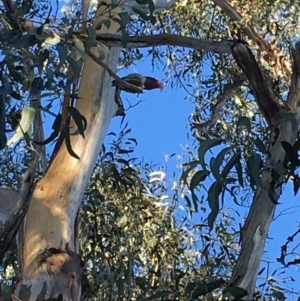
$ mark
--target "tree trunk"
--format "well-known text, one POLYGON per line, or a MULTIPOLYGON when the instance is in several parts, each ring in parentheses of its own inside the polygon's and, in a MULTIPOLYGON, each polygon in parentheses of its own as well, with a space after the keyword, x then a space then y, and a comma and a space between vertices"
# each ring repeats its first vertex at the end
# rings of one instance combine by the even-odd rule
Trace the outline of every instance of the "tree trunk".
POLYGON ((293 146, 297 138, 298 129, 300 122, 300 58, 300 43, 297 43, 295 49, 292 50, 293 56, 293 72, 288 99, 285 103, 280 104, 272 89, 269 82, 262 74, 251 52, 245 45, 239 44, 233 48, 233 55, 235 59, 248 78, 251 87, 261 112, 265 117, 273 131, 276 127, 279 131, 279 135, 274 142, 274 133, 270 143, 270 147, 268 157, 262 173, 262 187, 257 187, 251 207, 241 233, 241 252, 231 278, 231 284, 245 289, 248 293, 247 300, 251 299, 254 292, 256 282, 264 249, 265 243, 274 214, 276 205, 282 192, 282 186, 286 177, 283 166, 286 153, 282 146, 281 142, 287 142, 293 146), (289 113, 294 113, 294 120, 290 117, 285 120, 281 117, 289 113))
MULTIPOLYGON (((81 275, 81 267, 78 244, 77 218, 82 199, 109 125, 117 110, 113 97, 114 89, 111 89, 111 79, 105 71, 91 59, 87 57, 84 64, 79 93, 80 98, 75 106, 88 121, 88 125, 85 135, 85 139, 78 135, 71 138, 72 147, 76 154, 80 156, 80 160, 71 157, 63 143, 45 175, 36 185, 32 196, 27 216, 24 223, 22 248, 19 250, 21 254, 21 276, 14 293, 20 300, 48 300, 56 298, 62 293, 63 300, 79 300, 81 293, 80 279, 81 275)), ((103 62, 115 71, 121 49, 115 48, 110 50, 103 62)), ((96 16, 95 25, 109 16, 101 13, 104 6, 99 6, 96 16)), ((113 23, 107 32, 116 34, 118 27, 118 23, 113 23)), ((97 55, 96 50, 91 50, 97 55)), ((115 13, 120 10, 116 8, 115 13)))
MULTIPOLYGON (((232 274, 231 281, 232 285, 241 287, 248 291, 248 295, 247 300, 252 298, 254 291, 266 240, 275 211, 276 205, 271 199, 269 195, 269 192, 272 187, 272 181, 274 180, 272 176, 272 160, 278 162, 283 162, 286 154, 280 142, 285 141, 293 145, 297 136, 297 130, 293 130, 290 122, 285 122, 280 125, 280 134, 275 144, 270 150, 270 157, 266 163, 265 170, 262 175, 263 188, 257 188, 252 204, 241 233, 241 252, 237 263, 232 274)), ((278 201, 281 194, 281 185, 276 186, 278 187, 272 191, 274 199, 278 201)), ((282 173, 276 183, 282 183, 285 177, 282 173)))

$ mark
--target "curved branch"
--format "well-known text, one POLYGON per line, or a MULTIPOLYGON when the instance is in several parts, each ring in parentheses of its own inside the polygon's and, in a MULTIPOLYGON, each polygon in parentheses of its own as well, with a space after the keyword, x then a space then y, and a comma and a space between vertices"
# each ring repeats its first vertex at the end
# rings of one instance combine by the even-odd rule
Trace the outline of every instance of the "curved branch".
MULTIPOLYGON (((289 80, 291 75, 291 72, 289 62, 286 58, 286 56, 281 50, 281 49, 263 39, 256 31, 254 27, 248 23, 241 27, 242 30, 245 34, 250 39, 260 47, 259 52, 264 51, 267 53, 264 59, 267 63, 274 62, 275 65, 273 69, 277 75, 282 74, 289 80)), ((226 0, 212 0, 216 5, 220 7, 231 20, 238 22, 242 20, 243 16, 226 0)))
POLYGON ((289 91, 288 102, 291 108, 291 109, 295 110, 298 107, 300 107, 300 96, 299 92, 300 88, 300 42, 297 42, 295 46, 296 47, 292 49, 293 63, 293 71, 290 89, 289 91))
MULTIPOLYGON (((160 34, 162 35, 150 36, 139 36, 129 37, 128 40, 127 47, 142 48, 146 47, 159 46, 177 46, 191 48, 197 50, 204 51, 213 52, 221 54, 227 54, 231 53, 231 48, 233 45, 234 41, 225 40, 223 41, 213 41, 205 39, 200 39, 170 34, 160 34)), ((122 47, 122 37, 118 35, 110 34, 97 34, 96 39, 101 42, 108 46, 113 47, 122 47)), ((76 37, 80 39, 88 37, 86 35, 78 34, 76 37)))
POLYGON ((193 123, 193 127, 198 130, 202 131, 209 126, 210 126, 216 123, 220 116, 221 110, 224 105, 227 101, 233 94, 244 82, 247 79, 245 74, 241 74, 236 78, 235 78, 233 82, 226 85, 225 86, 222 94, 217 103, 213 108, 212 111, 212 115, 210 119, 204 122, 200 123, 193 123))
MULTIPOLYGON (((270 44, 263 39, 256 33, 255 29, 250 25, 248 24, 241 28, 247 36, 256 43, 264 49, 262 50, 271 51, 271 47, 270 44)), ((237 12, 235 8, 233 8, 227 0, 212 0, 213 2, 223 10, 228 17, 234 21, 240 21, 242 20, 242 16, 237 12)))
POLYGON ((246 75, 249 81, 250 86, 255 97, 257 104, 269 125, 273 124, 277 117, 278 117, 281 110, 278 99, 277 99, 272 91, 271 87, 269 87, 268 83, 264 78, 262 73, 252 53, 249 48, 242 43, 236 43, 232 48, 232 52, 233 56, 237 63, 246 75))

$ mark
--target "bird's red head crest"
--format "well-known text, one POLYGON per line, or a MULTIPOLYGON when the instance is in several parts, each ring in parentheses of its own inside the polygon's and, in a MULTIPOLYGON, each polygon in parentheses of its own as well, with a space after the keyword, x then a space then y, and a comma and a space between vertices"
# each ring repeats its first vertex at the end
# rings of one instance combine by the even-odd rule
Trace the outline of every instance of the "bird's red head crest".
POLYGON ((157 88, 158 88, 162 91, 164 88, 164 83, 160 81, 157 80, 157 84, 156 82, 157 86, 157 88))

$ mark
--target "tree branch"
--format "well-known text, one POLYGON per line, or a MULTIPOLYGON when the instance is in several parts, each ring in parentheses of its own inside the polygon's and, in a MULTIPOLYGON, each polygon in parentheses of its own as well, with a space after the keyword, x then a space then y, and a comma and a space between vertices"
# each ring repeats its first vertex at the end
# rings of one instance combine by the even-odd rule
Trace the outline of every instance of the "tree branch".
POLYGON ((222 94, 217 103, 212 109, 212 115, 210 119, 204 122, 200 123, 193 123, 193 127, 198 130, 202 131, 209 126, 215 124, 217 120, 218 120, 221 113, 221 110, 224 105, 233 94, 244 82, 247 78, 245 74, 243 74, 245 73, 241 74, 236 78, 235 78, 233 82, 226 85, 225 86, 222 94))
MULTIPOLYGON (((277 77, 280 73, 285 75, 289 81, 291 74, 289 63, 281 49, 271 44, 263 39, 256 31, 252 25, 246 24, 241 27, 242 30, 248 37, 250 39, 259 46, 258 53, 264 51, 267 53, 264 59, 267 63, 274 62, 275 64, 273 71, 276 73, 277 77)), ((237 10, 226 0, 212 0, 215 4, 221 8, 230 19, 234 21, 239 22, 243 19, 243 16, 237 12, 237 10)))
POLYGON ((272 125, 277 118, 280 112, 280 107, 279 102, 274 93, 271 93, 272 89, 268 86, 268 82, 264 78, 262 73, 252 53, 249 48, 242 43, 236 43, 232 48, 232 52, 233 56, 237 63, 246 75, 249 81, 250 86, 254 95, 259 108, 260 108, 261 112, 265 117, 269 125, 272 125))
MULTIPOLYGON (((271 51, 271 47, 270 44, 263 39, 256 33, 255 29, 250 25, 248 24, 241 28, 247 36, 256 43, 264 49, 262 50, 271 51)), ((235 8, 233 8, 227 0, 212 0, 216 5, 220 7, 231 20, 236 21, 241 21, 243 17, 237 12, 235 8)))
POLYGON ((293 47, 292 49, 293 63, 293 72, 291 82, 291 84, 288 97, 288 101, 287 101, 291 109, 295 110, 295 109, 300 107, 300 93, 299 95, 300 87, 300 42, 297 42, 294 49, 293 47))
MULTIPOLYGON (((213 52, 221 54, 227 54, 231 53, 231 48, 234 42, 229 40, 219 41, 213 41, 205 39, 199 39, 177 35, 169 34, 160 34, 162 35, 150 36, 139 36, 129 37, 128 40, 127 47, 142 48, 156 46, 175 46, 191 48, 196 50, 213 52)), ((101 42, 110 47, 123 47, 121 35, 105 34, 97 34, 96 39, 101 42)), ((77 38, 82 39, 88 37, 86 35, 78 34, 77 38)))

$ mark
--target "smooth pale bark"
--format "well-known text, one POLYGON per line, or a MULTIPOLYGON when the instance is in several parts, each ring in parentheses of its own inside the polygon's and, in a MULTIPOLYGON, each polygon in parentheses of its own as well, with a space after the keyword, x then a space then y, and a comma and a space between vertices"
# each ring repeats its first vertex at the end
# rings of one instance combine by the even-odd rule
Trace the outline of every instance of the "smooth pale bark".
MULTIPOLYGON (((104 70, 87 56, 84 66, 79 91, 80 98, 77 103, 76 108, 88 119, 88 127, 85 134, 85 140, 80 135, 72 137, 71 141, 73 150, 80 156, 80 160, 71 157, 63 143, 61 147, 44 177, 39 181, 34 190, 24 227, 24 241, 22 249, 21 278, 14 293, 20 300, 45 300, 57 298, 59 294, 63 294, 63 300, 80 300, 80 283, 81 269, 77 239, 78 232, 76 224, 77 216, 83 196, 110 122, 117 109, 113 96, 114 91, 111 87, 111 79, 104 70)), ((111 69, 116 70, 120 49, 115 48, 110 51, 104 61, 111 69)), ((119 25, 113 22, 108 31, 110 33, 116 33, 119 25)), ((101 6, 97 13, 98 18, 94 23, 98 24, 106 16, 101 14, 101 6)))

